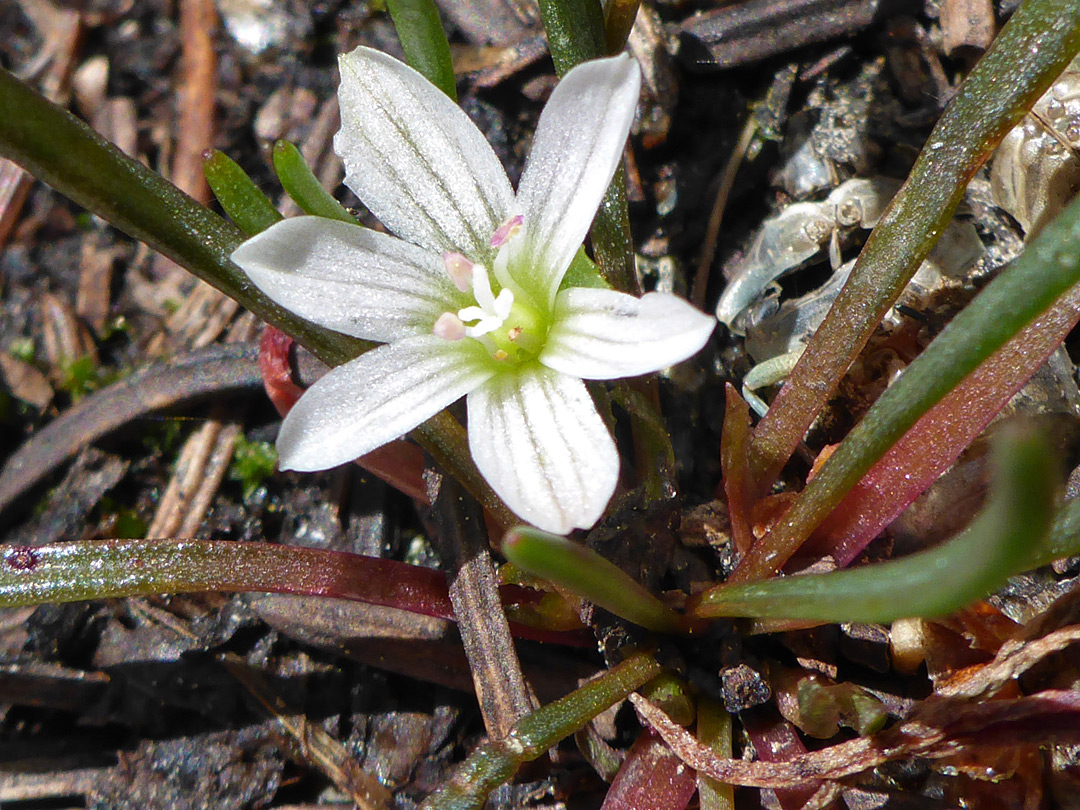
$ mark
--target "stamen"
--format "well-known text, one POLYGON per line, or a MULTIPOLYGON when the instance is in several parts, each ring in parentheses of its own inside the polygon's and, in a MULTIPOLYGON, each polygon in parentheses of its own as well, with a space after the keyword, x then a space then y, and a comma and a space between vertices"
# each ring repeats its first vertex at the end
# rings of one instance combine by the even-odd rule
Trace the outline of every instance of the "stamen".
POLYGON ((448 341, 455 341, 460 340, 466 336, 466 328, 460 317, 450 312, 444 312, 436 321, 433 327, 433 332, 436 336, 448 341))
POLYGON ((444 265, 448 275, 458 290, 462 292, 467 292, 473 277, 474 263, 462 254, 453 252, 447 252, 443 254, 444 265))
POLYGON ((481 264, 475 264, 472 269, 473 271, 473 292, 477 302, 484 311, 492 314, 495 310, 495 298, 491 288, 490 282, 486 268, 481 264))
POLYGON ((508 318, 513 308, 514 300, 514 293, 509 289, 503 288, 493 303, 494 314, 502 321, 508 318))
POLYGON ((477 338, 481 337, 495 331, 502 325, 502 321, 496 317, 482 317, 475 325, 466 326, 465 332, 468 337, 477 338))
POLYGON ((466 322, 480 320, 488 316, 487 312, 479 306, 470 306, 458 310, 457 317, 466 322))
POLYGON ((507 243, 521 228, 523 221, 523 215, 518 214, 512 217, 507 220, 496 229, 491 238, 489 246, 498 248, 507 243))

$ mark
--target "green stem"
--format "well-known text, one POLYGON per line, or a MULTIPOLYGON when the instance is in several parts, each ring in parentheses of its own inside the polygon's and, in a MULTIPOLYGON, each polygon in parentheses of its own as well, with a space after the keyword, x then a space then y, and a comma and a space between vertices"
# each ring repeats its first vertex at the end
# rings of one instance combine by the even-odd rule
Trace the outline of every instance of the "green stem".
POLYGON ((189 270, 263 319, 295 337, 329 362, 340 363, 356 355, 353 339, 324 330, 296 317, 261 293, 228 257, 245 238, 240 231, 151 170, 127 156, 70 113, 52 103, 7 72, 0 69, 0 153, 80 205, 189 270))
POLYGON ((602 712, 660 673, 662 669, 650 655, 639 654, 631 657, 570 694, 533 712, 518 722, 506 739, 491 741, 479 747, 453 775, 449 781, 420 805, 421 810, 481 810, 490 792, 511 779, 521 765, 537 758, 602 712))
POLYGON ((625 47, 635 22, 641 0, 608 0, 605 16, 605 38, 608 53, 612 54, 617 53, 625 47))
POLYGON ((606 43, 605 25, 602 7, 598 0, 539 0, 539 9, 557 75, 561 77, 579 63, 605 55, 606 43))

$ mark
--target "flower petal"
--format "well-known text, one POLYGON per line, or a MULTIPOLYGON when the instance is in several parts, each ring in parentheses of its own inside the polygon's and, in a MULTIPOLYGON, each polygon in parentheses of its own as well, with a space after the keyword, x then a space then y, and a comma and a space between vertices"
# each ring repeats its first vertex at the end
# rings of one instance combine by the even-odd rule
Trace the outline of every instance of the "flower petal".
POLYGON ((301 217, 284 220, 242 244, 230 257, 268 297, 287 309, 312 322, 356 337, 383 342, 430 331, 441 313, 461 307, 469 298, 457 291, 444 270, 441 256, 385 234, 321 217, 301 217))
POLYGON ((449 342, 430 334, 380 346, 329 372, 310 388, 287 415, 277 440, 281 468, 303 471, 325 470, 346 463, 402 435, 486 381, 495 372, 488 354, 478 342, 469 340, 449 342))
POLYGON ((539 306, 549 307, 566 270, 587 233, 600 202, 620 160, 637 105, 640 86, 640 71, 635 61, 626 55, 587 62, 572 69, 557 85, 540 117, 530 156, 519 186, 515 210, 523 215, 522 232, 508 244, 510 273, 539 306))
POLYGON ((545 365, 569 375, 586 379, 613 379, 644 374, 665 368, 693 355, 705 345, 716 324, 715 319, 704 314, 677 296, 663 293, 650 293, 640 298, 611 290, 575 287, 562 290, 556 298, 552 327, 538 360, 545 365))
POLYGON ((434 250, 460 252, 475 261, 483 261, 491 253, 490 236, 507 217, 514 196, 501 163, 482 134, 456 104, 413 69, 379 51, 361 47, 339 58, 341 79, 338 95, 343 125, 334 140, 335 151, 342 157, 346 168, 346 184, 387 228, 402 238, 434 250))
POLYGON ((599 519, 616 486, 620 461, 612 438, 582 382, 536 364, 527 364, 497 375, 467 396, 469 443, 474 462, 495 491, 516 514, 543 530, 564 534, 575 528, 589 528, 599 519))

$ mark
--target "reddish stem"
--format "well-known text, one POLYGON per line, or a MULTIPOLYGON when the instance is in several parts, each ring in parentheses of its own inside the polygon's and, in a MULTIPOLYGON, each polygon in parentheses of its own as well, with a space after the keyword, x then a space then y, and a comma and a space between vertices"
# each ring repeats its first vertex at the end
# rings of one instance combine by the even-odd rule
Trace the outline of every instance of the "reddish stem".
MULTIPOLYGON (((807 751, 794 727, 787 721, 779 717, 771 709, 743 713, 741 717, 745 730, 753 745, 759 759, 763 762, 783 762, 804 755, 807 751)), ((821 781, 814 781, 801 786, 775 790, 777 800, 783 810, 800 810, 817 792, 821 786, 821 781)))
POLYGON ((601 810, 685 810, 697 788, 697 772, 684 765, 681 759, 673 753, 654 730, 645 729, 638 737, 622 764, 605 798, 601 810))
POLYGON ((1080 290, 1074 290, 1022 330, 983 363, 916 423, 872 468, 813 534, 815 552, 832 555, 840 567, 846 566, 893 520, 946 470, 1045 361, 1080 319, 1080 290))
POLYGON ((721 441, 721 461, 724 492, 727 502, 733 542, 740 555, 749 551, 753 543, 749 511, 749 450, 751 431, 749 407, 733 386, 729 383, 725 385, 726 409, 721 441))
MULTIPOLYGON (((388 443, 357 459, 358 464, 372 474, 422 504, 429 504, 423 473, 425 465, 423 450, 402 438, 388 443)), ((267 395, 282 417, 290 411, 305 390, 293 378, 290 353, 295 343, 293 339, 273 326, 266 326, 260 342, 259 365, 267 395)))

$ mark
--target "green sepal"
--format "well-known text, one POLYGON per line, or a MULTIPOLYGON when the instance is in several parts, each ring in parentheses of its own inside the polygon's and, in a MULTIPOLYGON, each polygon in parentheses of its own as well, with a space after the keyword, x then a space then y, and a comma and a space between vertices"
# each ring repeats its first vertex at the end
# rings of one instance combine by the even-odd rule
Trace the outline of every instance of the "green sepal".
POLYGON ((203 173, 211 189, 224 211, 246 235, 253 236, 265 230, 283 218, 271 201, 258 187, 250 177, 236 162, 219 150, 213 150, 203 162, 203 173))
POLYGON ((586 254, 584 247, 580 247, 565 274, 559 287, 559 291, 573 287, 582 287, 598 289, 613 289, 601 274, 598 267, 586 254))
POLYGON ((315 176, 298 148, 288 141, 280 140, 275 143, 272 157, 274 167, 283 188, 286 192, 306 214, 342 221, 354 225, 358 224, 356 218, 326 190, 315 176))

